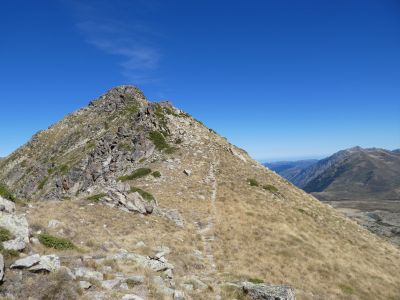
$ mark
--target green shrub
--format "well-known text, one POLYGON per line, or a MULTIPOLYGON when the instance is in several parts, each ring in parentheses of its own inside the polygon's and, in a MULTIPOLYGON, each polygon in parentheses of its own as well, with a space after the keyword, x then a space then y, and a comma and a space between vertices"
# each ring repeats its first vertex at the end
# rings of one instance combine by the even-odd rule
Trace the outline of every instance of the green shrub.
POLYGON ((151 169, 147 168, 139 168, 129 175, 121 176, 116 179, 123 182, 123 181, 132 180, 138 178, 140 178, 148 175, 152 172, 151 169))
POLYGON ((161 177, 161 173, 158 171, 154 171, 152 174, 153 177, 157 178, 161 177))
POLYGON ((2 183, 0 183, 0 196, 11 201, 15 202, 16 199, 12 192, 9 189, 6 184, 2 183))
POLYGON ((154 144, 157 150, 163 150, 169 148, 169 146, 165 139, 164 135, 161 132, 157 131, 151 131, 149 135, 150 139, 154 144))
POLYGON ((139 163, 143 163, 145 160, 146 162, 146 159, 148 158, 144 157, 140 159, 139 162, 139 163))
POLYGON ((249 178, 248 180, 247 178, 247 182, 251 185, 249 186, 259 186, 259 184, 257 180, 253 178, 249 178))
POLYGON ((104 193, 100 193, 98 194, 97 194, 87 197, 86 200, 94 202, 99 202, 99 201, 101 198, 106 196, 108 194, 104 193))
POLYGON ((264 281, 258 278, 249 278, 248 281, 254 284, 259 284, 264 283, 264 281))
POLYGON ((126 107, 126 112, 129 114, 135 114, 139 112, 139 108, 137 104, 132 104, 126 107))
POLYGON ((39 235, 38 238, 40 242, 40 243, 47 247, 52 248, 59 250, 63 250, 74 249, 75 245, 69 240, 64 238, 53 236, 45 233, 39 235))
POLYGON ((64 164, 60 166, 59 169, 62 174, 64 174, 68 172, 69 168, 69 166, 65 164, 64 164))
POLYGON ((20 253, 16 250, 10 249, 2 249, 1 252, 5 260, 8 260, 19 256, 20 253))
POLYGON ((266 185, 265 186, 264 184, 263 189, 268 191, 272 193, 274 193, 278 192, 278 190, 275 186, 268 184, 266 185))
POLYGON ((13 237, 13 236, 9 230, 3 227, 0 227, 0 242, 11 240, 13 237))
POLYGON ((129 193, 131 193, 138 192, 143 198, 144 199, 149 201, 154 200, 154 196, 152 194, 137 187, 131 187, 129 191, 129 193))
POLYGON ((48 179, 47 175, 46 177, 45 177, 39 182, 38 187, 39 190, 42 190, 46 183, 47 183, 48 179))

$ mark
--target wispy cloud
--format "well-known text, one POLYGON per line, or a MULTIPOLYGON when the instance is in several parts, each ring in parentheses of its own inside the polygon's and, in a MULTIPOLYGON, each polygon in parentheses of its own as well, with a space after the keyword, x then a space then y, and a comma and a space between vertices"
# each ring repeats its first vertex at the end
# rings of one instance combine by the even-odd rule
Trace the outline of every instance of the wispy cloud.
POLYGON ((109 14, 105 15, 107 11, 107 5, 102 5, 97 2, 94 4, 87 4, 75 3, 73 7, 76 13, 77 19, 76 26, 87 42, 102 51, 108 54, 117 56, 121 58, 120 66, 122 74, 128 79, 137 83, 142 83, 155 80, 154 75, 155 71, 158 67, 161 55, 158 49, 151 41, 152 34, 154 35, 144 23, 139 21, 131 22, 133 21, 126 22, 112 18, 109 14))

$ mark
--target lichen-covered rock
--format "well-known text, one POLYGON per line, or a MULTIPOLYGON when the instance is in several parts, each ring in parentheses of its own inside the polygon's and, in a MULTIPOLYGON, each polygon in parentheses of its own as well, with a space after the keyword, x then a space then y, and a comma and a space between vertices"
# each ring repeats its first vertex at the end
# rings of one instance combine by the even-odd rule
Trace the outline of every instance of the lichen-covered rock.
POLYGON ((55 255, 44 255, 46 256, 41 256, 39 262, 33 266, 29 268, 30 271, 35 272, 45 271, 49 272, 53 272, 59 269, 61 266, 59 257, 55 255))
POLYGON ((2 212, 0 212, 0 226, 5 228, 9 230, 15 237, 21 240, 26 243, 29 243, 29 228, 28 223, 25 217, 20 215, 13 214, 2 212))
POLYGON ((240 284, 245 294, 246 294, 253 300, 295 300, 295 293, 293 289, 287 286, 283 285, 273 285, 261 283, 260 284, 256 284, 249 282, 243 282, 240 284))
POLYGON ((40 259, 40 255, 39 254, 35 254, 33 255, 16 260, 10 267, 11 268, 27 268, 31 267, 36 264, 39 263, 40 259))
POLYGON ((26 248, 26 243, 20 238, 19 238, 11 240, 5 241, 4 240, 3 245, 4 249, 8 250, 12 250, 21 251, 26 248))
POLYGON ((15 203, 0 196, 0 211, 2 211, 8 213, 15 213, 16 207, 15 208, 15 203))
POLYGON ((84 267, 79 267, 74 270, 74 273, 76 277, 81 278, 88 280, 95 280, 102 281, 103 279, 103 274, 97 271, 90 270, 84 267))
POLYGON ((2 254, 0 254, 0 282, 2 282, 4 278, 4 259, 2 254))

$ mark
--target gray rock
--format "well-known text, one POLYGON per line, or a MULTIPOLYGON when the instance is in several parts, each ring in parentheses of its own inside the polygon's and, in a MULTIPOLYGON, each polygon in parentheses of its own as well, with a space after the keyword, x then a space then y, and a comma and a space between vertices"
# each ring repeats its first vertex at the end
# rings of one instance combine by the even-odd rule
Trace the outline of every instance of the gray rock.
POLYGON ((16 238, 20 238, 22 240, 26 243, 29 243, 29 230, 28 223, 25 217, 13 214, 6 213, 4 212, 0 212, 0 226, 5 228, 9 230, 16 238))
POLYGON ((89 289, 92 285, 90 282, 86 281, 79 281, 79 285, 81 289, 89 289))
POLYGON ((4 262, 4 258, 2 254, 0 254, 0 282, 2 282, 4 278, 4 269, 5 265, 4 262))
POLYGON ((192 172, 191 170, 186 169, 183 171, 185 175, 190 176, 191 176, 192 172))
POLYGON ((172 269, 175 267, 174 266, 168 263, 162 262, 161 261, 133 253, 121 252, 116 254, 110 255, 107 258, 109 259, 124 260, 136 262, 136 263, 145 268, 147 268, 157 272, 160 271, 164 271, 168 269, 172 269))
POLYGON ((59 269, 61 266, 59 257, 55 255, 44 255, 46 256, 41 256, 40 259, 39 263, 29 268, 30 271, 35 272, 45 271, 49 272, 53 272, 59 269))
POLYGON ((81 278, 88 280, 95 280, 102 281, 103 279, 103 274, 99 272, 90 270, 84 267, 80 267, 73 270, 76 277, 81 278))
POLYGON ((173 295, 173 299, 176 300, 183 300, 187 299, 185 297, 185 295, 183 291, 175 290, 173 295))
POLYGON ((0 196, 0 211, 2 211, 8 213, 15 213, 16 207, 15 208, 15 203, 4 198, 0 196))
POLYGON ((125 295, 120 299, 123 300, 142 300, 144 299, 136 295, 132 294, 127 294, 125 295))
POLYGON ((162 277, 158 276, 154 276, 153 279, 153 283, 157 291, 162 294, 172 297, 174 294, 174 290, 166 286, 164 281, 162 277))
POLYGON ((128 276, 124 277, 125 282, 136 285, 143 284, 145 281, 145 276, 141 275, 130 275, 132 276, 128 276))
POLYGON ((54 229, 58 227, 63 224, 61 221, 53 219, 54 220, 50 220, 48 223, 48 228, 54 228, 54 229))
POLYGON ((252 300, 295 300, 295 293, 293 289, 287 286, 281 285, 259 284, 254 284, 250 282, 243 282, 240 284, 242 288, 244 293, 248 295, 252 300))
POLYGON ((119 279, 114 279, 112 280, 108 280, 102 281, 101 286, 103 288, 109 290, 111 290, 115 288, 121 284, 121 280, 119 279))
POLYGON ((18 239, 8 240, 10 241, 4 241, 3 244, 4 249, 8 250, 12 250, 21 251, 26 247, 26 243, 20 238, 16 238, 18 239))
POLYGON ((11 269, 16 268, 28 268, 33 266, 34 265, 39 263, 40 261, 40 256, 39 254, 35 254, 30 256, 16 260, 10 267, 11 269))

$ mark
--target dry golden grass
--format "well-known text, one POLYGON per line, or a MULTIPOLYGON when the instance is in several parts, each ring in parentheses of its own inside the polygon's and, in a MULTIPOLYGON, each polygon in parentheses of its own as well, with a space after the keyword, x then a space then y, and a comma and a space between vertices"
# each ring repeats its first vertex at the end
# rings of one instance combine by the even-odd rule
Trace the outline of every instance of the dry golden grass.
MULTIPOLYGON (((62 256, 112 253, 121 248, 144 255, 154 254, 154 247, 164 245, 172 249, 167 258, 175 267, 174 272, 177 285, 185 282, 188 276, 194 275, 210 286, 203 292, 185 292, 194 299, 210 299, 212 295, 220 294, 222 299, 241 298, 234 290, 218 287, 224 282, 252 278, 257 278, 273 284, 286 284, 295 288, 298 299, 400 299, 400 250, 365 230, 330 207, 323 204, 250 159, 246 154, 234 147, 234 154, 225 140, 213 134, 195 122, 190 127, 191 136, 185 136, 177 151, 166 160, 146 161, 143 165, 162 174, 160 178, 149 176, 134 180, 130 183, 153 194, 161 207, 177 209, 184 219, 184 228, 178 227, 174 222, 155 215, 145 216, 125 212, 98 204, 90 205, 88 201, 76 199, 60 202, 35 202, 27 217, 38 228, 45 228, 49 233, 68 237, 78 246, 77 250, 57 251, 34 244, 34 250, 43 253, 58 253, 62 256), (56 229, 46 229, 50 219, 58 219, 65 224, 56 229), (212 201, 213 181, 209 174, 214 175, 217 181, 216 197, 214 205, 212 201), (255 178, 261 186, 249 186, 247 178, 255 178), (263 189, 263 185, 273 185, 279 192, 263 189), (139 248, 134 247, 138 241, 143 241, 147 247, 139 248), (190 169, 193 175, 185 176, 183 169, 190 169)), ((151 299, 162 299, 150 282, 152 274, 133 264, 117 264, 112 267, 128 274, 146 273, 151 299)))

